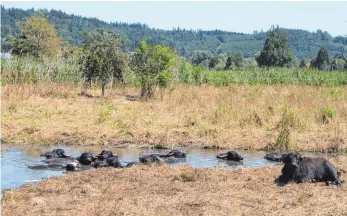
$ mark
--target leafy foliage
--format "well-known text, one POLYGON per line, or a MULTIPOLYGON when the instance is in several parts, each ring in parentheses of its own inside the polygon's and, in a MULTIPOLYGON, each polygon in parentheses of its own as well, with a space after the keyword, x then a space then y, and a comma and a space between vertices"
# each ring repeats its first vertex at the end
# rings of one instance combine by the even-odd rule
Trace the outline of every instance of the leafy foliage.
POLYGON ((22 22, 19 22, 18 25, 20 29, 20 33, 17 37, 11 36, 9 38, 9 44, 12 49, 12 54, 23 55, 30 55, 38 57, 45 55, 51 55, 55 54, 59 52, 61 47, 62 38, 57 37, 55 28, 53 24, 48 23, 47 19, 43 17, 39 14, 36 14, 22 22))
POLYGON ((242 54, 240 53, 227 53, 227 58, 226 62, 225 69, 228 69, 232 67, 233 66, 237 67, 238 68, 242 67, 244 62, 244 58, 242 54))
POLYGON ((333 59, 331 62, 331 70, 344 70, 344 68, 346 64, 345 60, 341 59, 333 59))
POLYGON ((219 62, 220 61, 218 57, 219 56, 214 56, 216 57, 211 58, 209 62, 208 67, 211 69, 215 68, 215 67, 219 62))
POLYGON ((122 51, 122 47, 123 43, 121 39, 114 32, 107 30, 100 30, 100 31, 87 34, 83 43, 82 49, 85 54, 83 57, 82 69, 86 80, 86 83, 90 83, 92 79, 97 79, 101 81, 102 91, 102 96, 104 96, 104 92, 105 86, 108 81, 116 81, 123 82, 123 71, 126 63, 125 61, 125 57, 122 51))
POLYGON ((328 70, 329 68, 329 64, 330 64, 328 52, 325 48, 321 48, 318 52, 316 58, 311 61, 311 66, 320 70, 328 70))
POLYGON ((256 59, 259 65, 262 66, 274 66, 281 67, 289 65, 292 61, 293 60, 293 56, 291 50, 290 50, 287 36, 282 32, 280 31, 279 27, 275 28, 276 27, 272 27, 269 32, 264 45, 263 49, 260 54, 256 59))
POLYGON ((143 41, 137 51, 132 60, 132 66, 140 78, 141 86, 141 98, 145 100, 150 99, 154 96, 155 86, 158 84, 165 88, 167 84, 170 72, 170 68, 174 65, 177 54, 175 50, 167 46, 157 45, 150 45, 146 42, 143 41))
MULTIPOLYGON (((209 51, 199 50, 196 51, 195 50, 191 56, 190 61, 193 65, 197 66, 198 65, 205 66, 205 67, 209 66, 213 57, 214 57, 213 53, 209 51)), ((210 65, 212 66, 214 67, 216 65, 213 63, 210 65)))

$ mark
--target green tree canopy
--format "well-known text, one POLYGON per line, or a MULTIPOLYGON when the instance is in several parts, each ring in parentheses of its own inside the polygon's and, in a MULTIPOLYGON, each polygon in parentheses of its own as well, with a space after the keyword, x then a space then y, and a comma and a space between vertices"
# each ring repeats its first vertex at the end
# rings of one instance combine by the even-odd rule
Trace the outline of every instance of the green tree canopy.
POLYGON ((171 67, 174 65, 177 54, 176 50, 167 46, 161 45, 150 45, 146 42, 142 41, 141 44, 132 60, 132 66, 134 70, 140 78, 141 86, 141 99, 151 99, 154 95, 155 86, 158 84, 165 86, 166 81, 169 77, 171 67))
POLYGON ((219 56, 214 56, 216 57, 211 58, 209 62, 208 67, 211 69, 215 68, 215 67, 219 62, 220 61, 218 57, 219 56))
POLYGON ((84 54, 82 66, 82 70, 85 77, 87 83, 94 79, 100 80, 102 85, 102 96, 104 96, 104 92, 105 86, 107 82, 116 80, 122 83, 123 79, 123 73, 126 62, 125 60, 125 56, 122 49, 123 45, 123 42, 118 35, 116 35, 113 31, 107 30, 99 30, 99 31, 86 34, 85 39, 82 46, 84 54))
POLYGON ((229 52, 228 54, 227 52, 227 57, 226 64, 224 69, 228 69, 233 65, 234 65, 238 68, 242 67, 244 62, 244 56, 240 53, 235 53, 229 52))
POLYGON ((327 49, 326 49, 322 47, 318 52, 316 58, 311 62, 311 66, 320 70, 328 70, 329 68, 330 60, 329 62, 329 57, 327 49))
POLYGON ((42 14, 34 14, 34 15, 22 22, 18 23, 20 29, 20 33, 17 37, 9 36, 9 43, 13 54, 22 55, 30 55, 38 57, 44 55, 53 55, 59 53, 61 46, 62 38, 57 37, 55 28, 53 24, 48 23, 47 19, 42 16, 42 14))
POLYGON ((290 51, 287 35, 283 33, 279 27, 277 26, 276 28, 274 27, 271 28, 265 41, 263 49, 260 54, 256 59, 260 67, 261 66, 276 66, 281 67, 289 65, 292 61, 293 60, 293 56, 291 50, 290 51))
POLYGON ((212 52, 203 50, 195 50, 192 54, 190 58, 190 61, 193 65, 198 66, 196 65, 201 65, 205 67, 208 67, 210 63, 213 56, 212 52))

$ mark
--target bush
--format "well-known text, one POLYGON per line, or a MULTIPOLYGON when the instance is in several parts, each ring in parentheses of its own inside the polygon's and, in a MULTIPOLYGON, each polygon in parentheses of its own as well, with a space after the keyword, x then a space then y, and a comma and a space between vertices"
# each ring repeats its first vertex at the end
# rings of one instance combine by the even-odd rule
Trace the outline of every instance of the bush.
POLYGON ((325 109, 321 110, 321 113, 320 118, 323 124, 328 124, 331 118, 332 119, 336 114, 336 113, 335 109, 331 108, 323 108, 325 109))

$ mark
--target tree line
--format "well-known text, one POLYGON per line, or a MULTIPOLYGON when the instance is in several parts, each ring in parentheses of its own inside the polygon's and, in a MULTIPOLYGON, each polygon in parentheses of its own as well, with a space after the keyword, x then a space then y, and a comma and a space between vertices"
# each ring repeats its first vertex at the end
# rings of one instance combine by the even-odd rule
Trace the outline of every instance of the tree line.
MULTIPOLYGON (((151 28, 144 24, 138 23, 131 24, 118 22, 114 22, 108 23, 95 18, 88 18, 66 13, 58 10, 40 10, 48 20, 51 23, 56 26, 57 34, 70 44, 77 46, 81 46, 86 32, 90 32, 95 31, 101 28, 117 31, 123 39, 125 48, 129 52, 135 52, 143 40, 150 44, 158 44, 170 46, 175 48, 179 55, 189 58, 198 50, 206 51, 214 55, 224 54, 229 52, 236 53, 242 53, 245 58, 254 57, 262 48, 264 41, 267 36, 267 32, 261 31, 256 31, 252 34, 248 34, 218 30, 207 31, 197 30, 191 30, 176 28, 172 30, 163 30, 151 28)), ((340 53, 341 49, 347 49, 347 37, 340 36, 336 37, 332 37, 328 32, 320 30, 312 32, 296 29, 281 29, 288 35, 289 44, 294 56, 298 59, 311 59, 318 51, 322 47, 326 49, 332 56, 340 53)), ((6 9, 1 5, 1 37, 6 38, 9 34, 14 36, 20 33, 20 28, 16 23, 25 19, 36 13, 35 9, 24 10, 13 8, 6 9)), ((5 39, 2 44, 2 49, 6 50, 10 49, 5 39)))
MULTIPOLYGON (((86 88, 90 87, 92 80, 97 80, 101 83, 102 95, 104 97, 105 87, 108 83, 122 83, 125 69, 130 68, 139 79, 141 87, 141 98, 145 100, 150 99, 154 96, 156 87, 165 88, 174 80, 175 73, 174 72, 177 62, 182 62, 181 67, 192 67, 193 78, 198 86, 202 83, 201 74, 204 68, 228 71, 236 69, 241 70, 246 67, 308 67, 303 59, 298 66, 290 47, 288 38, 286 33, 283 29, 274 26, 268 31, 262 51, 256 55, 252 62, 247 62, 242 54, 230 52, 216 56, 207 51, 198 50, 188 59, 181 57, 175 48, 166 45, 156 44, 151 44, 143 40, 133 54, 126 51, 126 43, 120 34, 109 29, 100 29, 96 31, 89 32, 84 35, 81 47, 71 46, 58 36, 54 25, 49 23, 42 13, 35 13, 34 15, 17 24, 20 30, 16 36, 10 36, 7 41, 12 48, 12 53, 21 57, 30 56, 40 61, 41 58, 46 57, 70 58, 72 55, 78 64, 84 78, 84 84, 86 88)), ((332 60, 329 57, 328 52, 325 48, 321 48, 315 57, 310 61, 310 66, 319 70, 347 70, 347 63, 343 52, 332 60)))

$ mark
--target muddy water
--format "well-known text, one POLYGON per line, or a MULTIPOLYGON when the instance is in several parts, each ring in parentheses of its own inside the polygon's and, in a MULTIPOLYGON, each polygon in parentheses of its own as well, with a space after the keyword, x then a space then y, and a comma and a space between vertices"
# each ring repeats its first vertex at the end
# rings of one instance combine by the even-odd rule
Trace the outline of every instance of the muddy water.
MULTIPOLYGON (((28 165, 39 164, 43 164, 43 158, 39 156, 42 153, 53 150, 55 148, 61 148, 65 150, 66 154, 77 157, 83 152, 88 151, 92 152, 94 156, 106 147, 67 146, 44 147, 31 145, 29 146, 19 146, 3 148, 1 154, 1 191, 7 189, 16 188, 28 183, 34 183, 39 182, 48 177, 62 175, 64 171, 40 170, 32 170, 27 168, 28 165)), ((264 159, 265 152, 238 151, 244 158, 243 163, 229 162, 217 159, 216 156, 219 153, 226 152, 226 150, 218 150, 186 149, 187 157, 185 160, 178 163, 169 164, 173 166, 182 165, 189 165, 196 168, 201 168, 206 167, 211 168, 234 169, 242 167, 251 167, 255 168, 265 166, 273 166, 279 163, 269 161, 264 159)), ((166 152, 169 150, 136 149, 124 149, 107 147, 119 156, 121 162, 125 165, 129 162, 138 161, 138 157, 143 154, 148 154, 156 152, 166 152)), ((315 155, 319 157, 323 155, 315 155)))

